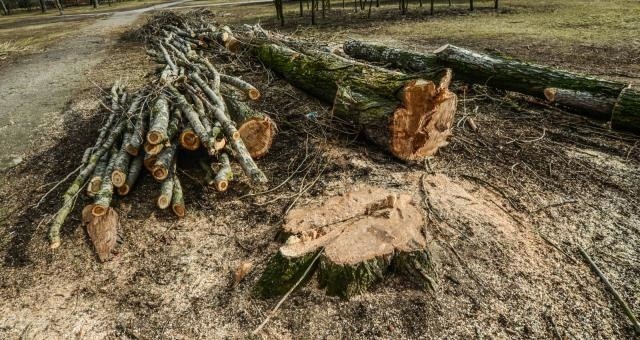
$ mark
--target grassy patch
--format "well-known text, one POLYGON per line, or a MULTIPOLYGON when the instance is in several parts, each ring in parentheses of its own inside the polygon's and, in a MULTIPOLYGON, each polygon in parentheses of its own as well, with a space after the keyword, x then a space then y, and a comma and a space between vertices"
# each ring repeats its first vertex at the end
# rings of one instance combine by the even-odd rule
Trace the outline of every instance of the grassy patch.
POLYGON ((61 39, 94 21, 88 18, 77 22, 62 22, 34 25, 12 29, 4 29, 0 30, 0 59, 4 59, 12 55, 36 52, 40 51, 50 45, 56 43, 61 39))

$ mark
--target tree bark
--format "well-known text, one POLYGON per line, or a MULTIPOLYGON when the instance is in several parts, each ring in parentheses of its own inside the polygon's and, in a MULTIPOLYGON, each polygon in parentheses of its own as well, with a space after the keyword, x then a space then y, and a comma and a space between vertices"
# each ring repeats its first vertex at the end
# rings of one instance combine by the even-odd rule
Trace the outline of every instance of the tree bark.
POLYGON ((45 0, 40 0, 39 2, 41 7, 41 11, 42 13, 46 13, 47 11, 47 9, 45 0))
POLYGON ((388 150, 397 157, 404 160, 421 160, 435 153, 438 148, 447 144, 447 139, 451 134, 451 126, 456 107, 456 96, 448 90, 450 79, 450 72, 445 72, 439 84, 402 73, 390 71, 351 61, 332 54, 319 52, 312 56, 303 54, 280 44, 266 42, 253 45, 250 49, 265 65, 283 76, 295 86, 327 102, 333 102, 333 114, 361 129, 368 138, 376 144, 388 150))
POLYGON ((594 118, 607 120, 611 118, 612 108, 625 84, 591 77, 509 59, 482 54, 451 45, 446 45, 438 49, 432 54, 424 54, 385 47, 357 41, 348 41, 344 46, 344 52, 353 57, 373 62, 381 62, 409 72, 421 72, 432 73, 443 67, 451 67, 456 79, 529 95, 546 100, 551 88, 560 89, 559 97, 555 102, 563 106, 571 108, 578 113, 594 118))
POLYGON ((591 112, 599 116, 606 117, 610 115, 617 99, 594 95, 588 92, 555 88, 546 88, 544 92, 546 99, 550 102, 569 109, 570 110, 580 112, 582 111, 591 112))
POLYGON ((228 156, 225 152, 219 155, 219 160, 221 165, 214 179, 215 186, 218 191, 223 192, 227 190, 228 186, 228 182, 233 179, 233 174, 228 156))
POLYGON ((412 73, 420 73, 424 76, 434 76, 441 72, 443 68, 434 54, 426 54, 408 51, 364 42, 356 40, 347 40, 343 46, 344 52, 351 57, 368 61, 378 63, 412 73))
POLYGON ((169 123, 169 104, 165 95, 161 93, 156 100, 152 109, 152 122, 148 132, 147 133, 146 138, 149 143, 154 145, 162 143, 168 140, 168 135, 167 130, 169 123))
POLYGON ((618 129, 631 131, 636 133, 640 133, 640 86, 636 85, 630 85, 621 91, 621 92, 613 109, 611 120, 611 124, 613 128, 618 129))
POLYGON ((171 207, 172 205, 172 210, 176 216, 180 217, 184 217, 186 213, 185 203, 184 202, 182 186, 177 174, 174 174, 174 180, 173 178, 174 184, 173 189, 171 207))
POLYGON ((125 184, 124 184, 117 189, 119 195, 124 196, 128 194, 133 187, 139 176, 141 172, 143 166, 143 162, 144 158, 143 155, 139 155, 131 160, 125 184))

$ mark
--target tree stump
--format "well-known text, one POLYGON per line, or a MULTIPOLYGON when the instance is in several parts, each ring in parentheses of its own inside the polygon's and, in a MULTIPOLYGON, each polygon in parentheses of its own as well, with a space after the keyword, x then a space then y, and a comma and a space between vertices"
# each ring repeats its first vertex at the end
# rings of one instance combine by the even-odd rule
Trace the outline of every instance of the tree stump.
POLYGON ((295 284, 310 265, 314 265, 313 271, 317 272, 320 285, 331 295, 336 295, 346 299, 354 295, 365 291, 374 284, 381 281, 392 272, 404 276, 423 288, 433 288, 434 271, 425 236, 423 232, 424 220, 420 209, 414 204, 410 195, 390 192, 384 189, 368 187, 327 199, 323 203, 294 209, 287 215, 283 229, 289 236, 286 242, 270 260, 256 287, 258 296, 267 297, 284 294, 295 284), (319 252, 323 252, 317 261, 312 261, 319 252))

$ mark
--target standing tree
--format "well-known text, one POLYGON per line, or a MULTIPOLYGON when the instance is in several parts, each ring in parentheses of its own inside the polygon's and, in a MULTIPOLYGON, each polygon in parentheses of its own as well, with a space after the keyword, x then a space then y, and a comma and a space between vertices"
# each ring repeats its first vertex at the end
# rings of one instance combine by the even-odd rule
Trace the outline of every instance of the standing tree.
POLYGON ((41 0, 39 1, 40 3, 41 11, 42 13, 46 13, 47 10, 45 0, 41 0))
POLYGON ((3 15, 10 15, 10 13, 5 4, 3 0, 0 0, 0 4, 2 7, 3 15))
POLYGON ((93 6, 94 8, 98 8, 98 0, 93 0, 93 6))

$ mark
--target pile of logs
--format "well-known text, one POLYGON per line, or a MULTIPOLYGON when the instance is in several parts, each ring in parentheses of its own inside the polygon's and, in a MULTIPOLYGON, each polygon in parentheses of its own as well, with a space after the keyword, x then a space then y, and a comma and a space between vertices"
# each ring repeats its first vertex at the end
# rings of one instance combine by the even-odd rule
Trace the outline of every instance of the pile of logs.
POLYGON ((234 176, 231 166, 232 159, 237 162, 252 183, 265 183, 268 179, 253 160, 267 154, 276 132, 276 126, 268 116, 251 108, 247 101, 259 100, 261 91, 240 78, 220 73, 202 53, 196 53, 196 49, 211 44, 233 50, 237 42, 226 27, 218 28, 203 22, 200 27, 165 25, 161 27, 162 36, 154 37, 148 52, 163 66, 151 82, 136 92, 129 92, 118 81, 112 86, 109 98, 110 105, 104 105, 109 113, 94 144, 86 150, 77 176, 63 196, 63 205, 54 217, 49 232, 51 247, 56 249, 60 244, 60 229, 72 209, 79 193, 86 187, 86 194, 94 200, 85 209, 83 218, 101 259, 107 258, 104 244, 115 245, 117 222, 113 221, 114 212, 111 206, 114 194, 124 196, 130 193, 144 167, 159 184, 156 204, 161 209, 170 208, 179 218, 186 214, 182 186, 177 172, 178 155, 183 154, 189 157, 201 157, 199 161, 206 174, 206 183, 224 192, 234 176), (200 149, 204 152, 191 152, 200 149), (187 151, 178 152, 179 148, 187 151))

